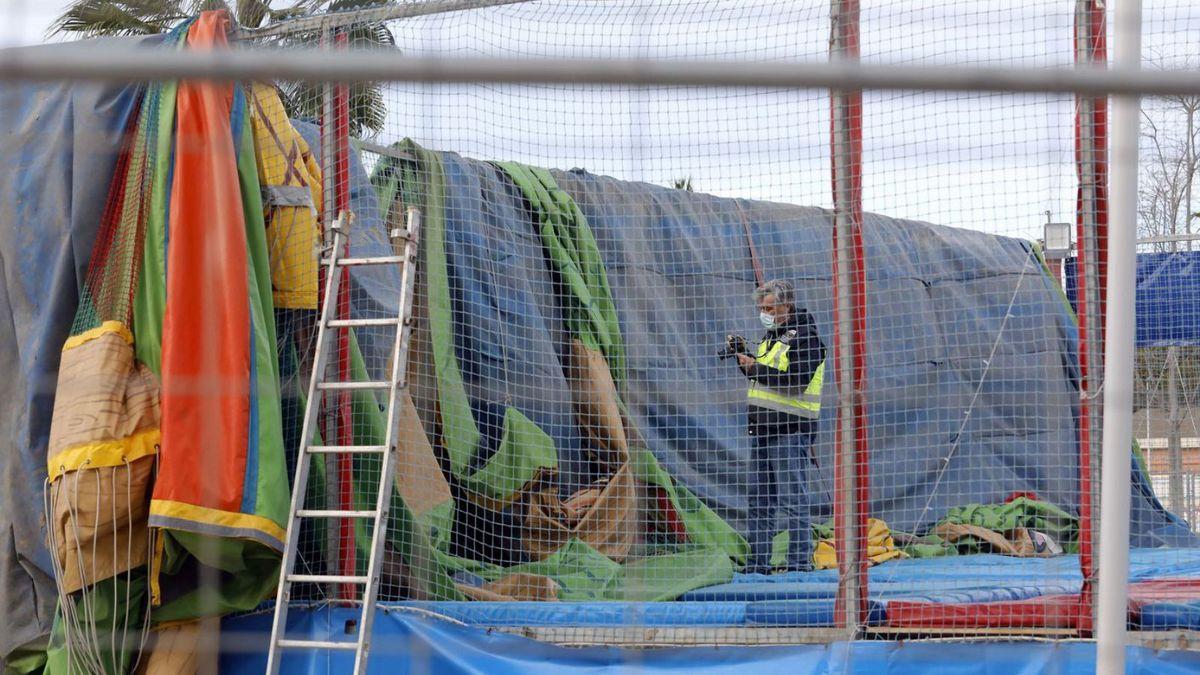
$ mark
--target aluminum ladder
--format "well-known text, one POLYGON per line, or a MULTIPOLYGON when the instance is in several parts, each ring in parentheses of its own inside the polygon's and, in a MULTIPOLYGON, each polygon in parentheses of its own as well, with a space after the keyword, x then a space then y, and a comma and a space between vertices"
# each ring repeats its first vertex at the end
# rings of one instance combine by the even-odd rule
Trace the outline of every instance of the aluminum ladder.
POLYGON ((405 228, 390 231, 393 245, 402 244, 403 255, 354 258, 341 256, 347 240, 348 214, 342 213, 331 228, 332 242, 322 263, 327 271, 302 430, 268 656, 267 674, 278 674, 284 650, 351 650, 355 652, 354 674, 366 673, 379 586, 387 519, 396 470, 397 427, 403 390, 407 385, 406 368, 412 324, 412 309, 421 211, 411 206, 406 213, 405 228), (361 612, 355 641, 287 639, 286 630, 289 603, 295 583, 350 585, 360 589, 361 612), (366 576, 295 573, 301 521, 307 519, 349 522, 372 519, 369 562, 366 576), (374 510, 305 509, 305 500, 312 457, 330 455, 374 456, 383 459, 374 510), (386 434, 383 446, 350 445, 346 446, 311 444, 325 392, 348 390, 387 391, 386 434), (324 378, 332 343, 336 342, 338 329, 347 330, 359 327, 394 327, 395 335, 390 381, 331 381, 324 378), (400 300, 395 318, 332 319, 343 269, 366 265, 399 265, 401 272, 400 300))

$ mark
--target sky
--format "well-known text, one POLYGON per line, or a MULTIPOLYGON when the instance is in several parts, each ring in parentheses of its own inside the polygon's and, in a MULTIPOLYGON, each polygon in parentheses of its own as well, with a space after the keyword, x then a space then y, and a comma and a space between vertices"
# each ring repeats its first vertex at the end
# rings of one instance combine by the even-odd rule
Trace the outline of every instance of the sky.
MULTIPOLYGON (((696 191, 828 207, 830 203, 829 99, 826 91, 487 85, 415 85, 399 83, 386 87, 387 125, 374 140, 386 144, 409 136, 428 146, 485 159, 510 159, 559 168, 580 167, 625 179, 663 184, 690 176, 696 191)), ((1074 103, 1071 97, 870 92, 864 97, 864 207, 871 212, 1036 239, 1046 218, 1069 222, 1074 208, 1073 125, 1074 103)), ((533 3, 392 22, 399 47, 407 54, 455 56, 596 56, 814 62, 827 59, 828 4, 826 0, 543 0, 533 3)), ((862 0, 862 59, 874 63, 1048 67, 1072 65, 1072 0, 862 0)), ((1146 49, 1172 62, 1200 53, 1200 3, 1183 0, 1147 0, 1144 4, 1146 49)), ((65 1, 0 0, 0 46, 38 43, 65 1)))

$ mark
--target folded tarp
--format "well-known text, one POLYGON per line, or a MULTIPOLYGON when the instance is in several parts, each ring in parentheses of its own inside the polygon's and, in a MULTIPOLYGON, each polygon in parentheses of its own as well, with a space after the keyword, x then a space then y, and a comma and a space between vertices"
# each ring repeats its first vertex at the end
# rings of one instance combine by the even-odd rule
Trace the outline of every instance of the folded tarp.
MULTIPOLYGON (((868 276, 868 393, 871 430, 872 514, 899 531, 924 531, 961 504, 1000 502, 1013 492, 1029 491, 1073 514, 1077 510, 1078 333, 1071 313, 1029 242, 870 214, 865 223, 868 276)), ((626 352, 620 391, 630 418, 663 469, 729 523, 744 523, 750 458, 745 426, 745 380, 734 367, 713 357, 728 332, 756 336, 759 330, 751 296, 755 280, 743 229, 748 226, 767 277, 787 278, 797 284, 798 300, 815 316, 822 339, 832 345, 830 213, 818 208, 722 198, 572 171, 549 173, 578 206, 599 249, 616 308, 626 352)), ((564 491, 586 485, 589 465, 571 409, 571 390, 562 375, 570 319, 556 298, 555 279, 518 187, 495 165, 441 152, 445 183, 447 263, 453 274, 454 349, 486 451, 472 460, 484 463, 499 446, 505 408, 517 407, 554 441, 564 491)), ((1142 473, 1134 469, 1131 540, 1134 545, 1190 544, 1193 536, 1156 501, 1142 473)), ((815 449, 819 468, 808 487, 817 518, 829 514, 835 382, 831 374, 815 449)), ((432 401, 417 399, 418 409, 433 409, 432 401)))
MULTIPOLYGON (((0 82, 0 188, 0 278, 0 396, 6 403, 0 410, 0 572, 0 604, 6 612, 0 636, 0 661, 19 645, 44 638, 49 632, 55 605, 55 591, 42 521, 42 510, 48 437, 61 349, 69 332, 124 130, 135 103, 138 86, 107 83, 41 82, 0 82)), ((98 40, 74 46, 85 50, 113 40, 98 40)), ((61 46, 30 47, 30 57, 61 46)), ((123 44, 159 42, 157 37, 145 40, 114 40, 123 44)))

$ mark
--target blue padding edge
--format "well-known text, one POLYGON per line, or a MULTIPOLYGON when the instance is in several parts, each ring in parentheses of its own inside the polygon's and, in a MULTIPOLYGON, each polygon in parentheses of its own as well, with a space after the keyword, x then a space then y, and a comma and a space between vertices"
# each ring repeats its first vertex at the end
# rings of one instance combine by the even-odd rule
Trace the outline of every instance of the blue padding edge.
MULTIPOLYGON (((1052 672, 1064 675, 1091 675, 1096 667, 1095 644, 1081 642, 1052 644, 999 642, 971 643, 863 641, 825 645, 627 649, 608 647, 560 647, 520 637, 395 612, 377 617, 369 667, 369 674, 404 675, 410 673, 524 675, 554 675, 636 671, 640 672, 709 673, 763 672, 811 675, 834 672, 886 673, 893 675, 976 672, 1005 673, 1052 672)), ((258 675, 265 669, 272 615, 265 613, 224 619, 219 670, 226 675, 258 675)), ((346 622, 360 619, 357 609, 329 607, 314 609, 295 607, 288 615, 288 637, 344 641, 346 622)), ((1126 672, 1132 675, 1197 672, 1200 668, 1200 653, 1127 647, 1126 672)), ((347 672, 353 667, 354 652, 286 650, 280 672, 287 674, 347 672)))
MULTIPOLYGON (((834 602, 830 600, 779 600, 747 603, 745 611, 746 624, 752 626, 806 626, 834 626, 834 602)), ((886 619, 883 606, 875 602, 869 602, 868 624, 875 625, 884 623, 886 619)))
POLYGON ((1144 605, 1135 621, 1138 628, 1146 630, 1200 629, 1200 602, 1167 602, 1144 605))

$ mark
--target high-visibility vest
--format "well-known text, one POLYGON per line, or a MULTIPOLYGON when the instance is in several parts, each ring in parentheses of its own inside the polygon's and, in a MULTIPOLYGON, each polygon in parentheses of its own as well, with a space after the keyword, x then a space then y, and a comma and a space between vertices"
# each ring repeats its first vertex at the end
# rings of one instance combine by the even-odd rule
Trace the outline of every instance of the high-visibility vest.
MULTIPOLYGON (((821 361, 806 387, 772 387, 751 381, 748 392, 748 397, 750 405, 785 413, 798 417, 812 419, 819 419, 825 361, 821 361)), ((786 342, 778 341, 773 342, 765 341, 757 345, 756 362, 766 367, 781 371, 787 371, 790 363, 789 353, 790 349, 786 342)))

